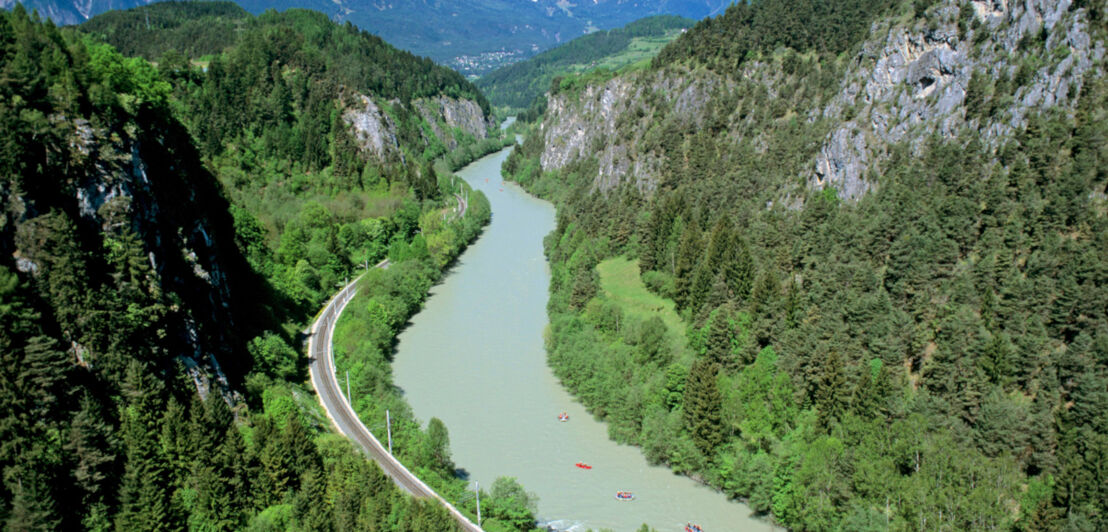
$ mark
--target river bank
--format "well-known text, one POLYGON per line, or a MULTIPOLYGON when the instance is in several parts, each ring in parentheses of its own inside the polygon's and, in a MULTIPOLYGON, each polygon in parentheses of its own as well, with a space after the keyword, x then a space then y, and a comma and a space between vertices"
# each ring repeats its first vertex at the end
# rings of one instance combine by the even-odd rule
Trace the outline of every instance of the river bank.
POLYGON ((619 445, 608 439, 606 425, 596 421, 562 387, 547 366, 542 337, 547 324, 549 274, 541 241, 554 227, 554 206, 527 194, 516 185, 502 182, 499 169, 509 150, 504 150, 465 167, 458 175, 488 196, 494 217, 482 236, 460 257, 444 281, 433 288, 425 306, 400 336, 393 364, 394 379, 418 419, 441 418, 449 429, 454 462, 464 469, 470 480, 488 487, 498 475, 513 476, 539 497, 539 520, 559 530, 609 529, 634 531, 644 522, 659 530, 679 530, 688 522, 700 523, 706 530, 769 530, 769 525, 752 518, 750 510, 717 492, 661 467, 650 466, 637 448, 619 445), (635 501, 616 501, 616 491, 633 491, 635 501), (565 411, 570 421, 558 423, 557 415, 565 411), (588 463, 593 469, 575 467, 576 462, 588 463))

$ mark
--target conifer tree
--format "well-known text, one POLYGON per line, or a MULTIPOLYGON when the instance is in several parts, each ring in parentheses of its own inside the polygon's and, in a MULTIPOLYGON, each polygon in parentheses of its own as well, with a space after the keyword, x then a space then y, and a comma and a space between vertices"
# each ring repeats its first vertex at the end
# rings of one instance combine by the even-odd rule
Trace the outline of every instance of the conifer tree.
POLYGON ((6 480, 13 486, 10 510, 5 523, 5 530, 20 531, 56 530, 61 523, 58 506, 51 493, 47 478, 37 469, 42 469, 47 464, 23 464, 22 466, 9 469, 5 473, 6 480))
POLYGON ((749 247, 745 240, 738 235, 734 235, 730 247, 724 269, 727 283, 734 297, 744 301, 750 296, 756 274, 754 262, 750 252, 749 247))
POLYGON ((105 421, 99 407, 91 397, 85 395, 81 401, 81 408, 73 418, 66 449, 76 458, 76 466, 73 471, 73 480, 82 493, 82 505, 90 510, 97 506, 99 512, 106 512, 106 500, 110 494, 106 492, 112 484, 112 479, 116 474, 115 468, 116 464, 115 448, 118 442, 112 427, 105 421))
POLYGON ((308 530, 326 531, 333 530, 333 521, 327 505, 319 502, 327 499, 327 483, 320 470, 311 469, 301 477, 300 488, 294 500, 294 508, 297 519, 303 529, 308 530))
POLYGON ((823 362, 814 395, 814 403, 819 413, 820 424, 825 427, 829 427, 835 424, 845 411, 847 395, 846 380, 842 360, 837 351, 831 350, 825 358, 823 362))
POLYGON ((893 391, 887 366, 879 359, 872 359, 865 371, 858 380, 853 391, 850 406, 852 411, 868 419, 877 418, 885 418, 889 413, 888 402, 893 391))
POLYGON ((693 275, 699 261, 702 247, 700 230, 698 224, 691 220, 682 236, 678 249, 675 272, 675 290, 674 299, 678 310, 684 310, 690 307, 694 302, 691 298, 693 275))
POLYGON ((1056 453, 1058 444, 1054 411, 1056 400, 1056 395, 1047 390, 1040 390, 1036 395, 1031 405, 1030 422, 1027 428, 1029 453, 1025 462, 1025 468, 1030 475, 1055 472, 1057 464, 1056 453))
POLYGON ((717 274, 714 268, 706 256, 698 264, 689 287, 687 298, 688 309, 694 311, 693 316, 699 316, 699 310, 704 309, 710 299, 719 304, 726 300, 728 293, 727 287, 722 274, 717 274), (718 290, 713 291, 713 287, 718 287, 718 290), (720 283, 713 282, 718 278, 720 283))
POLYGON ((580 266, 573 279, 572 290, 569 302, 572 308, 583 309, 588 302, 597 294, 599 280, 595 270, 590 267, 580 266))
POLYGON ((161 398, 162 386, 138 361, 132 360, 127 369, 127 379, 122 387, 128 400, 122 415, 122 431, 125 454, 125 467, 119 490, 120 508, 115 528, 122 531, 127 530, 161 528, 176 528, 179 524, 178 514, 171 501, 171 477, 166 459, 159 441, 158 412, 162 404, 161 398))
POLYGON ((735 332, 731 308, 727 306, 721 306, 712 313, 707 337, 705 341, 705 358, 721 368, 732 368, 736 363, 734 351, 735 343, 735 332))
POLYGON ((711 457, 723 439, 722 424, 722 399, 718 389, 717 378, 720 366, 705 358, 701 358, 694 363, 690 370, 684 392, 685 423, 694 444, 705 456, 711 457))

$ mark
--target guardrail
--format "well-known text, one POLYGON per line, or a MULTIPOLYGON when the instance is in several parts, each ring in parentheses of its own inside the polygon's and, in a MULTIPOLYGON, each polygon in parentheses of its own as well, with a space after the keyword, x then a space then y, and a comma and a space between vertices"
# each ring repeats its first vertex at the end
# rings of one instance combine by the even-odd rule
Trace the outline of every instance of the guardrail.
MULTIPOLYGON (((351 406, 347 397, 343 395, 335 372, 332 337, 336 322, 347 305, 356 294, 356 285, 360 276, 334 295, 311 327, 307 351, 312 359, 309 366, 312 383, 320 402, 333 425, 342 433, 360 445, 365 451, 399 487, 417 497, 436 499, 443 505, 463 529, 474 532, 483 532, 481 528, 412 473, 398 460, 386 450, 368 428, 364 425, 351 406)), ((387 259, 378 264, 376 268, 387 268, 390 263, 387 259)))

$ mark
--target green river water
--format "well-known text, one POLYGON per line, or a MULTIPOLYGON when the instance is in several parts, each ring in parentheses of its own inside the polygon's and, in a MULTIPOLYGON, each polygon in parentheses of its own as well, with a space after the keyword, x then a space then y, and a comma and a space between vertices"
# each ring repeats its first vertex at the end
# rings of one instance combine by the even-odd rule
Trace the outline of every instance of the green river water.
POLYGON ((454 461, 485 489, 499 476, 513 476, 539 497, 538 516, 543 524, 561 530, 609 529, 632 532, 645 523, 661 531, 682 531, 688 522, 700 524, 706 532, 771 530, 766 522, 752 518, 749 508, 668 469, 649 465, 638 448, 616 444, 607 438, 606 425, 593 419, 561 386, 547 366, 542 334, 548 322, 545 308, 548 298, 549 270, 542 249, 542 238, 555 228, 554 208, 550 203, 530 196, 515 185, 502 182, 499 170, 510 149, 480 159, 457 174, 489 197, 493 220, 481 237, 461 257, 442 283, 434 287, 425 307, 401 335, 393 365, 394 379, 422 423, 436 416, 447 424, 454 461), (626 502, 615 500, 616 491, 633 491, 636 500, 626 502), (578 461, 594 466, 590 471, 574 467, 578 461), (558 422, 557 413, 568 412, 570 421, 558 422))

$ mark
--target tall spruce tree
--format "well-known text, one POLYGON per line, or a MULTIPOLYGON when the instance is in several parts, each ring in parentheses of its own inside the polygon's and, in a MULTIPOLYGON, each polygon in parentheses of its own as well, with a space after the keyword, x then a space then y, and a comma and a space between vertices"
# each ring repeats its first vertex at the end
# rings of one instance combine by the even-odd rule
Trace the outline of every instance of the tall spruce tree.
POLYGON ((705 341, 705 358, 722 368, 730 368, 736 365, 735 350, 735 325, 733 321, 733 309, 728 306, 721 306, 711 314, 707 337, 705 341))
POLYGON ((178 513, 172 502, 171 479, 169 466, 159 440, 158 414, 163 404, 163 386, 140 362, 133 360, 127 366, 127 378, 123 386, 127 402, 122 415, 122 431, 125 454, 125 466, 119 494, 120 509, 116 524, 117 530, 156 529, 174 529, 181 525, 178 513))
POLYGON ((830 427, 837 423, 847 408, 849 393, 846 386, 846 379, 842 360, 837 351, 831 350, 824 359, 817 385, 815 389, 814 403, 819 413, 821 426, 830 427))
POLYGON ((694 273, 697 269, 703 244, 699 224, 694 220, 690 220, 681 238, 678 248, 675 271, 675 289, 674 300, 679 311, 689 308, 693 303, 691 296, 694 273))
POLYGON ((722 408, 722 399, 718 388, 717 379, 720 368, 717 364, 705 358, 700 358, 691 366, 684 391, 685 424, 695 446, 707 457, 713 456, 719 444, 723 441, 722 408))

